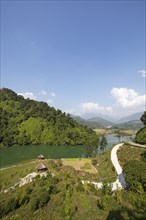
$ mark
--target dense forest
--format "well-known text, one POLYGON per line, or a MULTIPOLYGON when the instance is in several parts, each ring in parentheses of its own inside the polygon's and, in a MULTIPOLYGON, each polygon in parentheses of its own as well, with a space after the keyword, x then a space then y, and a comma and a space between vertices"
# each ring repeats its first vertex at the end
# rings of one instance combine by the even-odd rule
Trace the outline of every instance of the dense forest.
POLYGON ((95 132, 91 129, 86 126, 80 125, 68 115, 52 107, 48 106, 48 104, 44 102, 40 102, 28 99, 24 99, 22 96, 18 95, 13 91, 6 88, 0 89, 0 101, 1 99, 0 108, 1 131, 0 134, 0 145, 3 146, 24 145, 33 144, 38 144, 61 145, 86 145, 90 146, 94 145, 98 146, 99 139, 95 132))
POLYGON ((142 144, 146 144, 146 110, 143 115, 142 115, 140 119, 144 125, 144 127, 139 130, 136 135, 135 141, 138 143, 142 144))

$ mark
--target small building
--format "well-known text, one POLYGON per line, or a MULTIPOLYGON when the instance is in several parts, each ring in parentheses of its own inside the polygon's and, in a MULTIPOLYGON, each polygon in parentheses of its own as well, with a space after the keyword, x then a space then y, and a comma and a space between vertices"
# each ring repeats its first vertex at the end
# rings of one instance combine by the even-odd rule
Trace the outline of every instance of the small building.
POLYGON ((37 167, 37 171, 40 172, 38 171, 43 171, 47 170, 47 167, 42 163, 40 163, 37 167))
POLYGON ((45 159, 43 155, 39 155, 38 158, 38 159, 43 160, 45 159))

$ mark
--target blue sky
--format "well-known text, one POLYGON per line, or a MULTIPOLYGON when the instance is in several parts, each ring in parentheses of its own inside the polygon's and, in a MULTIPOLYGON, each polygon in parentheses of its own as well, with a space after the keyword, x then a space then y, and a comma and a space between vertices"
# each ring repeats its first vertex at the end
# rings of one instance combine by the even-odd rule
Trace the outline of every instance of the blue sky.
POLYGON ((6 87, 33 99, 45 101, 50 105, 73 114, 82 115, 88 113, 105 114, 116 117, 120 117, 144 110, 145 106, 145 82, 146 78, 145 55, 145 0, 125 1, 110 1, 1 1, 1 87, 6 87))

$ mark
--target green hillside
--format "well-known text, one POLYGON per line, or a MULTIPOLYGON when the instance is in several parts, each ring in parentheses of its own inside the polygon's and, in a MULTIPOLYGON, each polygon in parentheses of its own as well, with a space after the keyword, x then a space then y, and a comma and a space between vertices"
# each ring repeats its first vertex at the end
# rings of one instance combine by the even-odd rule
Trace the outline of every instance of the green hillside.
POLYGON ((62 145, 92 145, 92 141, 98 143, 98 136, 91 129, 84 126, 80 125, 68 115, 52 107, 48 106, 48 104, 44 102, 40 102, 28 99, 24 99, 22 96, 18 95, 13 91, 9 89, 4 88, 0 90, 0 101, 1 99, 0 108, 1 131, 0 134, 0 145, 3 146, 21 145, 36 144, 62 145))
POLYGON ((143 126, 142 122, 139 120, 133 120, 131 121, 125 122, 118 124, 116 124, 112 127, 116 128, 128 130, 138 130, 142 128, 143 126))
POLYGON ((88 119, 84 119, 78 116, 72 116, 72 118, 78 122, 80 124, 88 127, 94 129, 100 129, 110 127, 110 128, 130 130, 137 130, 137 131, 143 127, 143 123, 139 120, 134 120, 126 122, 120 123, 114 123, 110 121, 104 119, 100 117, 97 117, 93 118, 86 120, 88 119))
POLYGON ((98 122, 99 123, 104 127, 106 127, 114 125, 114 123, 108 120, 104 119, 100 117, 97 117, 89 119, 89 121, 94 122, 98 122))

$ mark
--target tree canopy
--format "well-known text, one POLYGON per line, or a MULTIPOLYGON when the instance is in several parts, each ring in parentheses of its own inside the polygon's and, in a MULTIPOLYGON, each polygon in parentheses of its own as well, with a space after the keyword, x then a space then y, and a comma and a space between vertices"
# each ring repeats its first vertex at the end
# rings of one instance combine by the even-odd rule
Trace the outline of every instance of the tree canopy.
POLYGON ((108 144, 107 141, 106 137, 103 135, 100 142, 100 149, 101 151, 105 151, 107 144, 108 144))
POLYGON ((145 126, 146 126, 146 110, 143 115, 142 115, 140 119, 145 126))
POLYGON ((144 127, 140 129, 137 133, 135 138, 135 142, 142 144, 146 144, 146 110, 143 115, 142 115, 140 119, 144 125, 144 127))
POLYGON ((146 190, 146 162, 142 161, 130 160, 132 161, 129 161, 124 165, 123 170, 124 175, 125 179, 125 180, 127 184, 128 189, 129 189, 136 192, 140 186, 141 187, 142 187, 145 192, 146 190))
POLYGON ((0 142, 1 146, 23 145, 32 144, 38 144, 61 145, 87 145, 89 142, 91 146, 93 141, 99 138, 94 131, 86 126, 80 125, 68 115, 67 115, 60 110, 56 110, 55 108, 48 106, 48 104, 44 102, 40 102, 28 99, 24 99, 22 96, 18 95, 13 91, 6 88, 0 89, 0 97, 1 101, 0 106, 0 117, 1 123, 0 142))

